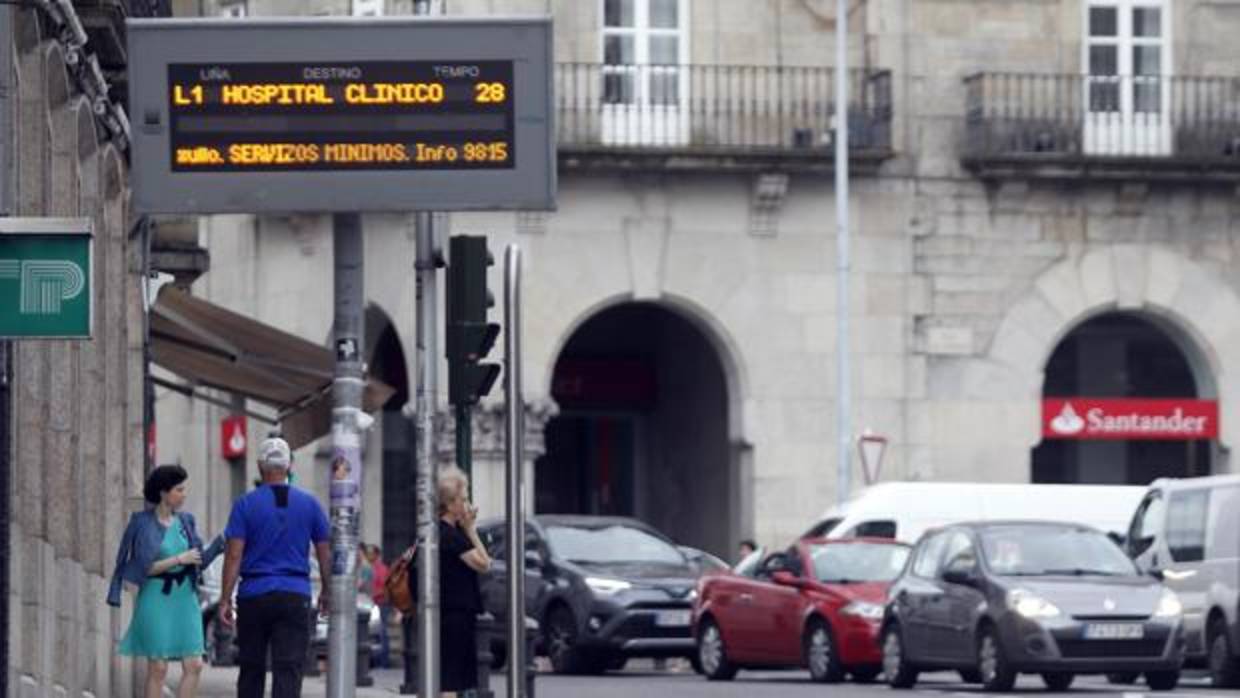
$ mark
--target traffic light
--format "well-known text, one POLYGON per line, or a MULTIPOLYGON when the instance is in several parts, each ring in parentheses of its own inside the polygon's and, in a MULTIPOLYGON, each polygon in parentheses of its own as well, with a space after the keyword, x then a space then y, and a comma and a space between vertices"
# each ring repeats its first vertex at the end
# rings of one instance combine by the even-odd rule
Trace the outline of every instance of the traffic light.
POLYGON ((449 365, 449 403, 453 405, 474 405, 490 391, 499 375, 500 365, 495 363, 480 363, 492 349, 500 330, 499 324, 487 322, 487 313, 493 302, 487 287, 487 268, 493 264, 484 236, 453 236, 450 241, 450 258, 447 273, 447 304, 446 354, 449 365))

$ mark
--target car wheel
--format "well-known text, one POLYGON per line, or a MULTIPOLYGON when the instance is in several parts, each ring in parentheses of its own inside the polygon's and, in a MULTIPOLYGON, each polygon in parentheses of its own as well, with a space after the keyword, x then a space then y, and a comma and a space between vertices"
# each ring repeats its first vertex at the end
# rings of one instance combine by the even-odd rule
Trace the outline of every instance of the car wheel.
POLYGON ((896 623, 891 623, 884 631, 882 637, 883 669, 887 682, 892 688, 901 689, 910 688, 916 684, 919 672, 908 660, 903 643, 901 627, 896 623))
POLYGON ((547 620, 544 641, 553 671, 558 674, 575 674, 590 673, 587 658, 583 656, 581 650, 575 646, 577 639, 577 624, 570 610, 562 606, 557 606, 550 613, 547 620))
POLYGON ((696 652, 689 656, 688 660, 693 671, 700 676, 704 674, 700 658, 696 652))
POLYGON ((1049 690, 1055 692, 1061 692, 1066 691, 1070 688, 1074 681, 1075 675, 1068 673, 1044 673, 1042 676, 1043 681, 1049 690))
POLYGON ((628 662, 628 657, 618 654, 607 658, 605 664, 606 671, 620 671, 624 670, 628 662))
POLYGON ((220 660, 218 644, 215 631, 215 623, 212 619, 211 621, 205 621, 203 626, 204 632, 204 653, 207 664, 211 666, 220 666, 220 660))
POLYGON ((803 641, 804 658, 812 680, 821 683, 838 683, 844 679, 845 674, 832 633, 828 625, 820 619, 813 619, 808 626, 803 641))
POLYGON ((851 669, 849 673, 853 681, 857 683, 867 684, 875 681, 882 671, 881 667, 875 667, 867 666, 851 669))
POLYGON ((1113 672, 1105 674, 1108 682, 1113 685, 1131 685, 1136 683, 1140 677, 1140 673, 1130 672, 1113 672))
POLYGON ((1008 662, 997 633, 993 627, 988 626, 983 629, 978 643, 977 654, 978 671, 981 677, 983 686, 987 691, 998 692, 1006 692, 1011 690, 1015 683, 1017 675, 1008 662))
POLYGON ((958 674, 962 682, 970 684, 978 684, 982 683, 982 677, 980 673, 977 669, 963 669, 958 671, 958 674))
POLYGON ((1180 671, 1171 671, 1145 672, 1146 681, 1150 689, 1154 691, 1169 691, 1173 690, 1177 687, 1180 677, 1180 671))
POLYGON ((491 659, 490 664, 492 671, 498 672, 504 670, 507 664, 507 645, 501 642, 492 642, 490 647, 491 659))
POLYGON ((697 644, 698 648, 698 660, 701 667, 701 672, 709 681, 728 681, 734 678, 739 669, 729 661, 722 635, 718 626, 712 619, 708 618, 702 621, 698 634, 697 644))
POLYGON ((1235 688, 1240 687, 1240 659, 1234 653, 1231 647, 1224 622, 1216 621, 1210 625, 1209 660, 1209 669, 1212 686, 1216 688, 1235 688))
POLYGON ((231 666, 234 662, 234 657, 232 651, 232 636, 220 632, 216 620, 212 618, 204 627, 205 652, 207 663, 212 666, 231 666))

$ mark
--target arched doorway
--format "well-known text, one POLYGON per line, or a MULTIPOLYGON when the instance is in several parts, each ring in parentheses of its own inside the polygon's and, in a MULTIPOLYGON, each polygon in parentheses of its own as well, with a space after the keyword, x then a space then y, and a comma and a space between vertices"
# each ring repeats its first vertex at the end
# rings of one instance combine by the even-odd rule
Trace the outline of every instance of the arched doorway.
POLYGON ((601 311, 584 322, 567 341, 556 361, 551 390, 561 412, 546 425, 546 454, 536 462, 535 511, 553 513, 633 516, 652 524, 679 542, 727 556, 738 536, 738 470, 729 437, 729 390, 724 364, 709 336, 679 312, 651 303, 627 303, 601 311))
POLYGON ((409 383, 405 356, 396 328, 382 310, 373 305, 368 307, 366 315, 367 347, 371 347, 370 353, 369 374, 394 388, 395 392, 375 417, 379 440, 371 442, 372 448, 377 444, 381 449, 382 476, 381 499, 381 532, 365 532, 369 542, 378 541, 382 548, 384 559, 391 559, 400 554, 415 538, 414 488, 412 462, 412 434, 409 421, 401 411, 409 399, 409 383))
POLYGON ((1197 422, 1196 409, 1217 410, 1213 403, 1200 400, 1215 398, 1212 377, 1201 374, 1207 362, 1198 360, 1195 347, 1160 319, 1139 313, 1109 312, 1079 324, 1059 343, 1046 364, 1044 386, 1044 438, 1032 453, 1032 481, 1047 483, 1144 484, 1160 477, 1187 477, 1210 474, 1218 425, 1216 411, 1210 421, 1197 422))

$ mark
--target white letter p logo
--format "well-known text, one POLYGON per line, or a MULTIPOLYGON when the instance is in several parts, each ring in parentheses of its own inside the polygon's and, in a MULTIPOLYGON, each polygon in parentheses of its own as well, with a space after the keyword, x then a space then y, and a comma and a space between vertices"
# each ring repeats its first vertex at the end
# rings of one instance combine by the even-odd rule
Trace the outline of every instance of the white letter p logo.
POLYGON ((0 279, 19 279, 20 292, 19 303, 19 313, 24 314, 44 315, 60 313, 62 302, 76 298, 85 289, 85 275, 81 267, 71 262, 62 260, 9 260, 0 260, 0 279))

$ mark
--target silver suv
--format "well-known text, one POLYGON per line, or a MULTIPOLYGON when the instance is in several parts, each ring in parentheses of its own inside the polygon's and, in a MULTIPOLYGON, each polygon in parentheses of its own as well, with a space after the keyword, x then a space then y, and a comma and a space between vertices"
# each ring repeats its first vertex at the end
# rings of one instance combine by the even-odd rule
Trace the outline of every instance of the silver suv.
MULTIPOLYGON (((1214 687, 1240 687, 1240 513, 1240 474, 1186 479, 1159 479, 1152 484, 1133 517, 1126 540, 1127 551, 1142 569, 1163 579, 1165 585, 1177 593, 1183 605, 1186 660, 1189 665, 1208 666, 1214 687)), ((1120 683, 1130 676, 1115 675, 1111 679, 1120 683)))

